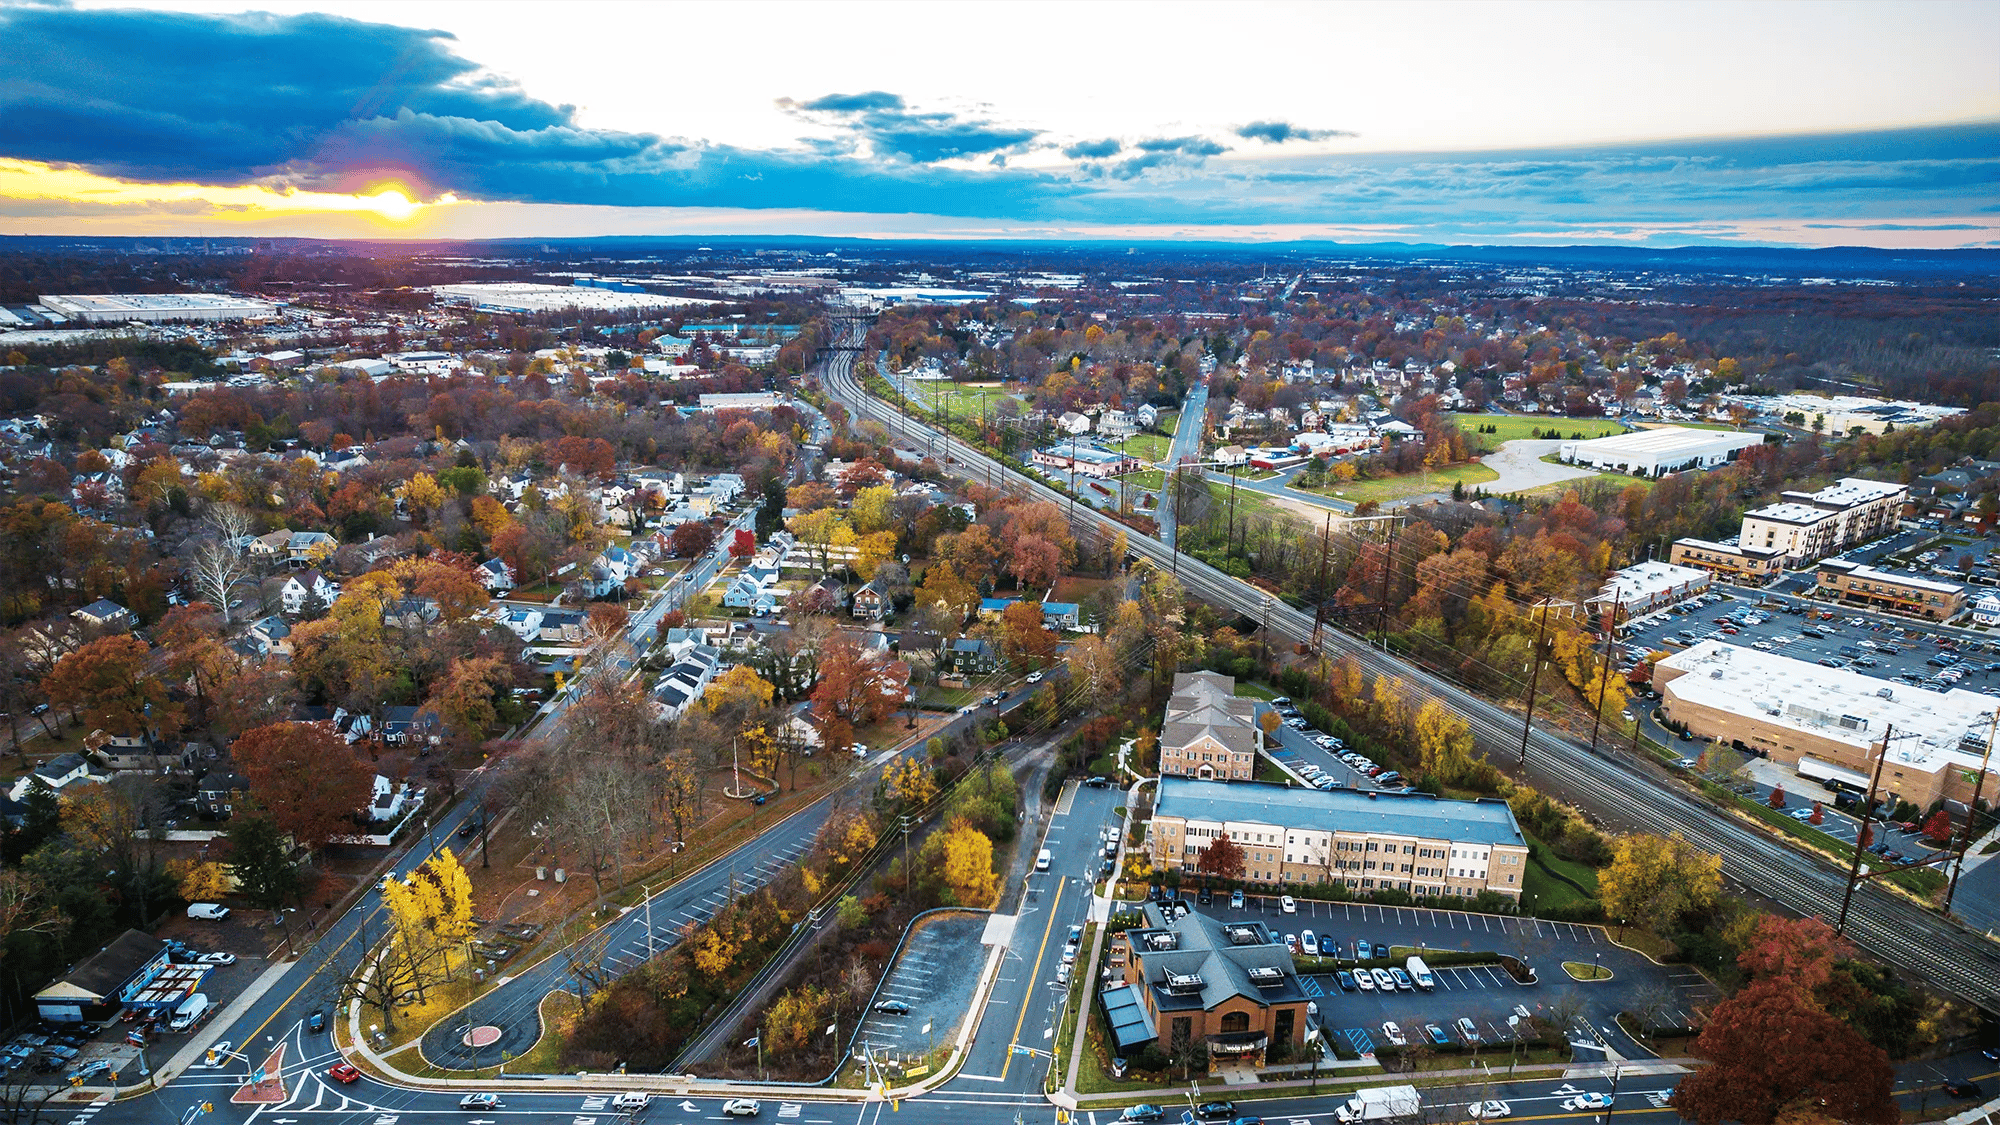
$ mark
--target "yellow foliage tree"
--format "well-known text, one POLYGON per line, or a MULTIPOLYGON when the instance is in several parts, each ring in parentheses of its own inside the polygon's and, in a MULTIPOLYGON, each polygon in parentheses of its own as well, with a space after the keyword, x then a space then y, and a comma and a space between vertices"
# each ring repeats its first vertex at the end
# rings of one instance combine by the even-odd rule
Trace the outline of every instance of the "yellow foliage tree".
POLYGON ((902 800, 909 806, 918 807, 928 803, 936 794, 937 787, 933 771, 924 761, 916 757, 901 759, 897 766, 892 768, 890 775, 891 785, 902 800))
POLYGON ((174 881, 181 897, 190 901, 213 902, 228 894, 233 888, 228 872, 222 864, 214 861, 197 861, 186 859, 173 859, 167 863, 167 873, 174 881))
POLYGON ((749 664, 737 664, 712 682, 701 698, 701 707, 711 713, 726 707, 738 707, 746 709, 768 706, 774 697, 775 687, 756 673, 749 664))
POLYGON ((1475 760, 1474 741, 1467 721, 1436 699, 1430 699, 1418 711, 1413 723, 1422 769, 1446 784, 1460 784, 1472 769, 1475 760))
POLYGON ((1665 837, 1641 833, 1620 838, 1614 845, 1612 863, 1599 873, 1599 892, 1607 915, 1658 931, 1690 912, 1706 909, 1713 904, 1721 889, 1721 857, 1701 851, 1677 834, 1665 837))
POLYGON ((964 817, 953 817, 941 835, 941 874, 943 881, 958 905, 973 907, 989 907, 997 896, 997 876, 993 869, 991 840, 964 817))
POLYGON ((692 957, 698 970, 712 977, 720 977, 726 974, 740 952, 740 947, 714 925, 702 931, 692 945, 692 957))

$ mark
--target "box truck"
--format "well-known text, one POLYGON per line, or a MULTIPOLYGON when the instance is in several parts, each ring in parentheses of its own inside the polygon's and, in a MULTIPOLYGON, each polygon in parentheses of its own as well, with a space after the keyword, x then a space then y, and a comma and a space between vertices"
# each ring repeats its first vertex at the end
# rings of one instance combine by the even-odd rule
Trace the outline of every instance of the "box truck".
POLYGON ((1336 1120, 1344 1125, 1363 1122, 1415 1122, 1422 1109, 1420 1097, 1416 1088, 1411 1085, 1358 1089, 1334 1111, 1336 1120))

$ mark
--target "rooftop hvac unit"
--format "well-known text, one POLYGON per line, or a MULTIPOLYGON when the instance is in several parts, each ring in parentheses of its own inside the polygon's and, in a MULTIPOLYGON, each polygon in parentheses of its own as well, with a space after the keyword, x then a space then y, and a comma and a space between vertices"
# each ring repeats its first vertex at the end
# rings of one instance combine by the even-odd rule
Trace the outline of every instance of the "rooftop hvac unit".
POLYGON ((1248 925, 1233 925, 1228 927, 1226 931, 1232 945, 1246 945, 1263 944, 1262 934, 1256 926, 1248 925))
POLYGON ((1284 982, 1284 973, 1280 968, 1261 966, 1250 968, 1247 972, 1249 979, 1259 988, 1277 987, 1284 982))
POLYGON ((1148 947, 1155 950, 1172 950, 1178 947, 1177 935, 1170 932, 1156 931, 1146 935, 1145 941, 1148 947))
POLYGON ((1165 979, 1165 987, 1168 994, 1181 995, 1198 993, 1205 987, 1202 977, 1197 974, 1180 974, 1168 973, 1165 979))

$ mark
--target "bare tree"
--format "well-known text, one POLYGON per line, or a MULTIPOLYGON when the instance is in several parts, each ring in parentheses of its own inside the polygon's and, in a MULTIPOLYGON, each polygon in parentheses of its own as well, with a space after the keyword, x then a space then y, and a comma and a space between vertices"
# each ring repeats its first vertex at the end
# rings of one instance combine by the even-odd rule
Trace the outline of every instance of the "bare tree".
POLYGON ((249 535, 256 522, 248 511, 233 503, 219 502, 210 505, 204 514, 205 522, 215 529, 225 543, 241 552, 243 548, 242 540, 249 535))
POLYGON ((215 606, 219 610, 225 630, 232 621, 231 598, 234 587, 251 575, 251 568, 242 553, 225 542, 205 540, 196 547, 189 571, 190 578, 199 597, 215 606))
POLYGON ((606 964, 606 953, 611 934, 609 925, 596 925, 596 915, 592 914, 572 919, 558 953, 570 977, 575 980, 579 998, 587 1000, 593 990, 600 990, 608 984, 615 971, 606 964))

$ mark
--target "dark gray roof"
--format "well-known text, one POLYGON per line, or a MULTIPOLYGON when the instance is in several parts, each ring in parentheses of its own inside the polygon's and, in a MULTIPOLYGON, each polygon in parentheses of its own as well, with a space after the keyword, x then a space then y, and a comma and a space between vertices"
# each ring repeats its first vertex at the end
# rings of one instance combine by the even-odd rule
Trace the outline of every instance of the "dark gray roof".
POLYGON ((61 978, 62 982, 98 997, 109 997, 114 995, 137 974, 165 952, 163 942, 137 930, 127 930, 102 950, 80 963, 61 978))

